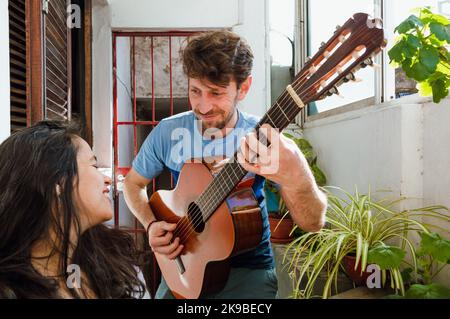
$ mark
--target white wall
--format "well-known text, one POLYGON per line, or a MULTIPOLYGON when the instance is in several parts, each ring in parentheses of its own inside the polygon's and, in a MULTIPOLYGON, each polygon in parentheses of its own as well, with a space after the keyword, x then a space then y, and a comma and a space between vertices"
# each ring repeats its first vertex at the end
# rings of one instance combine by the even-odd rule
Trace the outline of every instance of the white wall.
MULTIPOLYGON (((130 39, 126 37, 121 37, 117 39, 117 52, 121 52, 117 56, 117 77, 121 80, 117 82, 117 87, 118 105, 120 106, 118 109, 118 121, 133 121, 133 111, 131 94, 131 63, 130 50, 131 46, 130 39)), ((130 167, 134 156, 134 145, 133 141, 134 135, 134 130, 132 125, 125 125, 123 126, 119 126, 118 131, 119 150, 118 151, 118 162, 120 167, 130 167)), ((119 203, 119 223, 121 226, 134 227, 134 217, 125 202, 123 194, 120 194, 119 203)))
POLYGON ((0 118, 0 143, 10 135, 10 88, 9 65, 9 26, 8 5, 8 1, 2 0, 0 3, 0 43, 2 44, 0 47, 0 118))
POLYGON ((233 27, 233 31, 239 34, 246 39, 251 47, 254 55, 254 62, 252 74, 253 78, 252 87, 247 97, 240 105, 241 110, 262 117, 266 112, 270 104, 270 60, 268 40, 268 31, 269 25, 267 11, 268 4, 266 0, 241 0, 239 8, 240 13, 239 18, 239 22, 233 27))
MULTIPOLYGON (((353 193, 356 185, 361 192, 367 192, 370 184, 372 190, 390 189, 394 197, 405 196, 412 199, 401 204, 399 209, 431 205, 442 205, 450 207, 450 127, 447 122, 450 117, 450 99, 446 99, 438 105, 431 103, 430 99, 411 96, 399 100, 350 112, 314 120, 305 125, 304 136, 311 142, 318 155, 318 163, 327 176, 329 185, 339 186, 353 193)), ((450 269, 438 275, 437 280, 450 286, 450 269)), ((449 237, 450 224, 436 223, 448 231, 444 236, 449 237)))
POLYGON ((255 55, 253 74, 254 79, 252 88, 247 98, 240 107, 244 111, 258 115, 263 115, 267 109, 269 98, 267 70, 268 63, 266 33, 266 0, 232 0, 228 1, 216 0, 198 0, 194 1, 172 0, 167 1, 145 0, 93 0, 93 121, 94 149, 102 165, 112 166, 112 55, 111 34, 112 30, 190 30, 225 28, 231 28, 246 38, 252 47, 255 55))
POLYGON ((111 11, 106 0, 93 0, 92 22, 93 40, 92 50, 93 68, 92 90, 93 96, 93 108, 92 112, 93 120, 93 148, 99 161, 99 165, 107 167, 112 167, 112 137, 113 139, 112 130, 113 103, 112 94, 112 46, 111 23, 111 11))
POLYGON ((109 0, 112 11, 112 27, 116 29, 130 29, 167 28, 171 29, 200 28, 215 28, 230 27, 234 25, 238 19, 238 4, 239 0, 197 0, 193 1, 171 0, 160 1, 150 0, 109 0))

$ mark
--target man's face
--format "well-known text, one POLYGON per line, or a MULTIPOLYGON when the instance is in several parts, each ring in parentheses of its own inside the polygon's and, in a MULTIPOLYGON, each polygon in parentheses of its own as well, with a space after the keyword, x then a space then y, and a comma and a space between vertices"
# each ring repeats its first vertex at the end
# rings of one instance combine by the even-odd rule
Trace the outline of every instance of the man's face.
POLYGON ((236 108, 237 102, 243 98, 242 95, 238 89, 235 81, 231 81, 225 88, 214 84, 204 79, 189 78, 189 97, 192 109, 196 116, 202 123, 202 128, 203 130, 211 128, 224 129, 233 116, 236 108))

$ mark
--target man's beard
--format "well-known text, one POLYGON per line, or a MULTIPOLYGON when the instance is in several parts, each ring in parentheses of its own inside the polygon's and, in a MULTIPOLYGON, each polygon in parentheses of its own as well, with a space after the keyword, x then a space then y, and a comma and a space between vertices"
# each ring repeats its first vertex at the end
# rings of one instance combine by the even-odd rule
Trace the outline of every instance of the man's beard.
POLYGON ((204 132, 208 129, 209 130, 221 130, 226 127, 226 126, 231 120, 236 111, 237 105, 237 97, 234 102, 234 106, 233 108, 225 118, 224 117, 225 112, 221 110, 220 109, 219 113, 215 112, 210 112, 206 114, 199 114, 195 109, 194 111, 195 116, 196 114, 197 119, 201 121, 201 126, 202 124, 201 131, 204 132), (200 116, 203 115, 203 116, 214 115, 221 115, 219 116, 223 118, 213 122, 209 122, 207 121, 201 120, 200 116))

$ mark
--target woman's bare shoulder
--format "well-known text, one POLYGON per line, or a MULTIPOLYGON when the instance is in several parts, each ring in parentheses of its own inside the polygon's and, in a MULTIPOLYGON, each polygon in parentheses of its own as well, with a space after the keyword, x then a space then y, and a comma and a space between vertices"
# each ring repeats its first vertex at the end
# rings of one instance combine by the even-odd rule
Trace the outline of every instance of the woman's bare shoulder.
POLYGON ((16 299, 17 297, 13 290, 6 285, 1 282, 0 283, 0 299, 16 299))

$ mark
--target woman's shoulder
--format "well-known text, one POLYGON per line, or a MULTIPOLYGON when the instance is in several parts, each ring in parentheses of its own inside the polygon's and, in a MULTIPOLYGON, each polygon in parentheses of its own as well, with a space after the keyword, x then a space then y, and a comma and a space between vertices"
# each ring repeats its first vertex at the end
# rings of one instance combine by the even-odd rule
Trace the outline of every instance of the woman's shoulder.
POLYGON ((13 290, 8 286, 7 285, 0 282, 0 299, 17 299, 17 297, 13 290))

